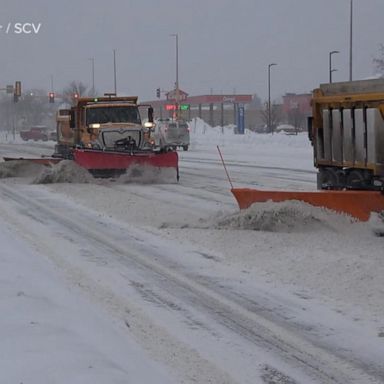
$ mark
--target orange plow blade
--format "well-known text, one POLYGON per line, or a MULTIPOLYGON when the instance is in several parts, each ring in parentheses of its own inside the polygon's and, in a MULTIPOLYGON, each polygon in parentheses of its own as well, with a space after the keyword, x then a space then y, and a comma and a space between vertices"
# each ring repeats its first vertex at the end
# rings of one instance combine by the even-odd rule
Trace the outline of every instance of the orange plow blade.
POLYGON ((302 201, 314 206, 327 208, 335 211, 339 213, 345 213, 361 221, 368 221, 370 216, 371 212, 377 212, 384 211, 384 194, 379 191, 334 190, 315 191, 311 192, 287 191, 268 191, 244 188, 234 188, 230 190, 238 202, 240 209, 245 209, 254 203, 259 202, 264 202, 268 201, 279 202, 290 200, 295 200, 302 201))

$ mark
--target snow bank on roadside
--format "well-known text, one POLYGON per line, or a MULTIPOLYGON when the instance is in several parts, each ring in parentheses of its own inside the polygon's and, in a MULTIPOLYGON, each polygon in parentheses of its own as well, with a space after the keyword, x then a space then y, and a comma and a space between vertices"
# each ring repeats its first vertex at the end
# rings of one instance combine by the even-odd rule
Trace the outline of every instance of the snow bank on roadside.
MULTIPOLYGON (((189 124, 191 140, 194 144, 200 145, 213 144, 219 143, 223 145, 236 145, 259 146, 270 145, 282 147, 299 148, 305 147, 311 151, 311 145, 306 132, 300 132, 296 135, 288 135, 283 132, 277 132, 273 134, 263 134, 254 132, 247 129, 245 130, 244 134, 235 134, 235 126, 233 125, 223 126, 225 127, 218 126, 212 127, 203 120, 198 118, 192 120, 189 124)), ((310 153, 310 158, 312 161, 312 153, 310 153)))

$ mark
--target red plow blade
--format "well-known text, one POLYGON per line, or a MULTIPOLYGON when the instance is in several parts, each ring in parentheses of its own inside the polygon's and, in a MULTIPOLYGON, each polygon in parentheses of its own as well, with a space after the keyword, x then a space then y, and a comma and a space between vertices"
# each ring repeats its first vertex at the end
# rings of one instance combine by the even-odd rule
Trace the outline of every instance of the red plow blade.
POLYGON ((34 158, 14 157, 3 157, 3 160, 6 161, 26 161, 38 164, 45 165, 53 165, 63 160, 64 159, 58 158, 48 157, 34 158))
POLYGON ((339 213, 345 213, 361 221, 365 221, 369 220, 371 212, 379 212, 384 211, 384 194, 380 191, 332 190, 316 191, 312 192, 286 191, 268 191, 244 188, 234 188, 230 190, 238 202, 240 209, 245 209, 254 203, 259 202, 264 202, 268 201, 279 202, 290 200, 296 200, 305 202, 314 206, 327 208, 335 211, 339 213))
POLYGON ((147 153, 143 152, 130 154, 126 153, 113 152, 85 149, 75 149, 73 152, 74 159, 77 164, 91 172, 106 172, 119 171, 121 173, 134 164, 143 165, 148 165, 161 168, 174 168, 177 173, 177 180, 179 176, 178 171, 178 156, 177 152, 156 153, 152 152, 147 153))

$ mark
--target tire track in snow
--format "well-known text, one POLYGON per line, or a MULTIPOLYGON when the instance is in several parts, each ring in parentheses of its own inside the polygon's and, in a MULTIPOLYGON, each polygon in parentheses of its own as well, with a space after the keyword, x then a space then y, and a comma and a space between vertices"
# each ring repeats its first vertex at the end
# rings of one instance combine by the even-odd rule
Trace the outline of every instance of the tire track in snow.
POLYGON ((115 257, 116 261, 126 268, 130 269, 134 265, 138 270, 145 271, 146 276, 151 278, 151 283, 159 288, 159 292, 164 291, 176 297, 183 302, 202 312, 207 314, 219 324, 225 327, 235 334, 269 353, 275 354, 281 358, 287 363, 303 371, 316 382, 327 383, 378 382, 383 379, 380 371, 367 372, 363 363, 359 366, 354 362, 350 362, 330 351, 318 347, 281 326, 248 309, 235 301, 209 286, 200 283, 182 274, 171 265, 160 262, 161 258, 151 257, 145 255, 155 256, 159 250, 151 246, 150 242, 145 243, 145 234, 142 240, 135 235, 127 234, 125 241, 113 235, 114 231, 106 227, 105 223, 92 219, 92 212, 67 210, 56 211, 54 201, 44 201, 27 197, 9 186, 1 185, 0 189, 3 195, 17 203, 33 219, 49 225, 51 223, 76 237, 80 236, 95 247, 102 248, 115 257))

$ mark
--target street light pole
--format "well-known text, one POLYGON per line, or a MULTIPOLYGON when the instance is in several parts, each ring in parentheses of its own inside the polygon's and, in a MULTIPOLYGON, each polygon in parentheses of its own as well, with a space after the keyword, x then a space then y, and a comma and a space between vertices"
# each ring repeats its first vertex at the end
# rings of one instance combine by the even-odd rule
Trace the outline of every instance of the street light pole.
POLYGON ((332 73, 337 71, 337 69, 332 69, 331 72, 332 73))
POLYGON ((116 51, 114 48, 113 53, 113 57, 114 73, 114 94, 117 95, 117 87, 116 70, 116 51))
POLYGON ((350 0, 350 38, 349 57, 349 81, 352 81, 352 52, 353 46, 352 48, 353 30, 353 0, 350 0))
POLYGON ((273 130, 271 124, 271 104, 270 87, 271 89, 270 80, 270 68, 273 66, 277 65, 276 63, 272 63, 268 65, 268 131, 270 131, 273 135, 273 130))
POLYGON ((180 94, 179 93, 179 77, 178 60, 179 62, 178 55, 178 34, 171 34, 172 37, 173 35, 176 39, 176 73, 175 92, 175 100, 176 98, 175 112, 176 120, 178 117, 179 99, 180 94))
POLYGON ((329 52, 329 83, 332 83, 332 73, 334 70, 332 68, 332 55, 340 52, 336 50, 329 52))
POLYGON ((92 96, 95 96, 95 81, 94 64, 94 58, 90 58, 89 60, 91 61, 91 66, 92 82, 92 88, 91 93, 92 91, 92 96))

